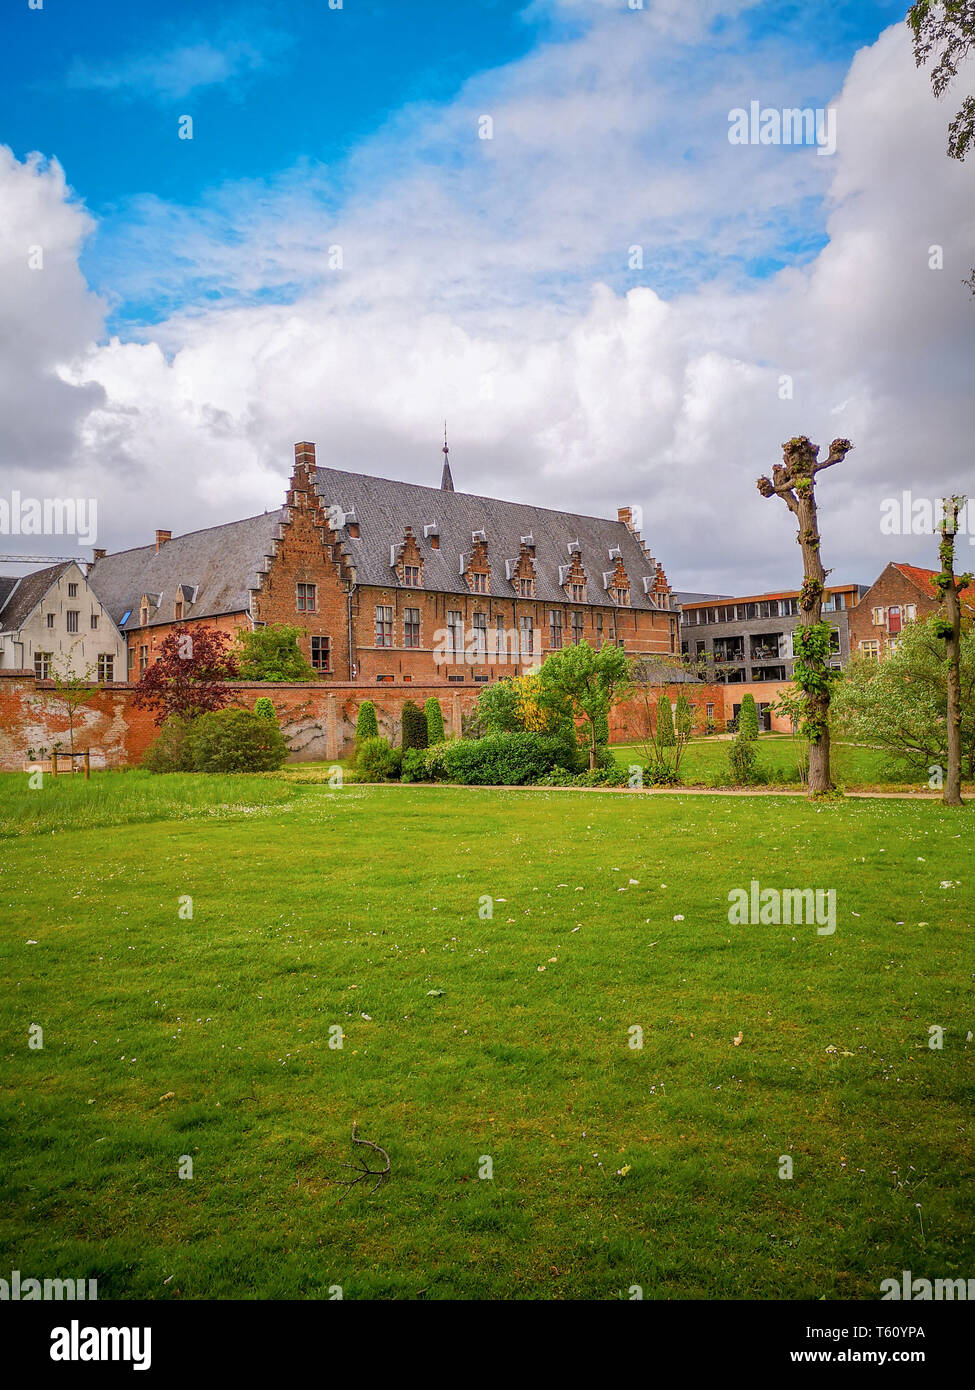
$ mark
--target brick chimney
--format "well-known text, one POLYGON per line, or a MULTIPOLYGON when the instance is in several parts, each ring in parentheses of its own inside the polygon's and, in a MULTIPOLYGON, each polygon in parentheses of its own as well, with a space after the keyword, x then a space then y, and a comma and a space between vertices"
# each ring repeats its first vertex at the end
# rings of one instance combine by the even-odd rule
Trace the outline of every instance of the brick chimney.
POLYGON ((303 441, 295 444, 294 449, 296 466, 303 466, 312 472, 316 467, 316 447, 313 442, 303 441))
POLYGON ((157 553, 160 551, 163 545, 171 540, 173 533, 169 530, 163 530, 157 529, 155 534, 156 538, 155 547, 157 553))
POLYGON ((628 506, 618 508, 618 521, 630 527, 632 522, 632 509, 628 506))
POLYGON ((97 548, 93 550, 93 563, 105 558, 107 551, 103 548, 97 548))

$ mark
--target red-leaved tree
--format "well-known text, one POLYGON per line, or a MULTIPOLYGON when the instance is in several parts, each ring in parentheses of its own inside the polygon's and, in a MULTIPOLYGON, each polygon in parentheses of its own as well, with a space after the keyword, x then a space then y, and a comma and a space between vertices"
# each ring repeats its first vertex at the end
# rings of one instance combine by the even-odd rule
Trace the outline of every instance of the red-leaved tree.
POLYGON ((162 642, 158 659, 141 674, 133 699, 136 706, 152 709, 156 725, 161 725, 171 716, 191 717, 223 708, 232 696, 225 682, 237 676, 236 660, 228 650, 230 639, 224 633, 204 627, 177 626, 162 642))

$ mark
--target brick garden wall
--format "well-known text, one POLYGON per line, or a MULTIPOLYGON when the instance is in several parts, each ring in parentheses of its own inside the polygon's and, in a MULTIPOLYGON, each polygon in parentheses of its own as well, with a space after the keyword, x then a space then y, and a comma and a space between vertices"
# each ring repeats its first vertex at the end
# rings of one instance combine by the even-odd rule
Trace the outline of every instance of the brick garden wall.
MULTIPOLYGON (((459 735, 482 687, 470 685, 461 689, 445 684, 364 687, 360 684, 321 684, 233 683, 234 703, 249 709, 260 694, 271 698, 292 751, 292 761, 332 759, 348 756, 352 749, 357 709, 364 699, 374 700, 381 734, 398 743, 402 706, 408 698, 422 706, 431 694, 440 700, 448 733, 459 735)), ((37 681, 31 672, 0 672, 0 770, 19 770, 29 749, 51 748, 57 740, 68 747, 68 717, 57 699, 53 681, 37 681)), ((75 714, 75 748, 91 748, 93 766, 120 767, 136 764, 157 732, 150 712, 134 707, 132 685, 119 684, 97 690, 91 702, 75 714)), ((611 741, 618 742, 643 737, 646 732, 646 711, 642 700, 636 699, 614 709, 610 722, 611 741)), ((726 688, 719 686, 684 688, 703 727, 706 704, 713 704, 719 729, 724 719, 726 688)), ((681 687, 654 687, 652 704, 664 689, 674 702, 681 687)))

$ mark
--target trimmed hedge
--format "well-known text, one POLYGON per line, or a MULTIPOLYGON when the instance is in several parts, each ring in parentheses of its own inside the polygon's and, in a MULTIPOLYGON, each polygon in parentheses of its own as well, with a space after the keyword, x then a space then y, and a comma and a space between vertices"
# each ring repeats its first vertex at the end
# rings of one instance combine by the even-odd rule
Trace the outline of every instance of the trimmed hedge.
POLYGON ((407 700, 403 705, 401 718, 402 728, 402 751, 427 748, 429 742, 427 716, 412 700, 407 700))
POLYGON ((275 708, 273 702, 269 697, 261 696, 256 699, 253 712, 257 715, 277 722, 277 718, 275 708))
POLYGON ((428 744, 432 746, 444 742, 445 738, 445 728, 442 708, 437 698, 432 696, 425 702, 425 710, 428 733, 428 744))
POLYGON ((473 740, 459 740, 437 746, 428 757, 427 768, 432 780, 443 780, 470 785, 519 785, 532 783, 558 767, 572 773, 581 770, 581 758, 575 737, 522 732, 496 734, 473 740))
POLYGON ((357 748, 362 741, 366 739, 378 737, 379 733, 375 706, 372 700, 364 700, 358 708, 355 735, 355 744, 357 748))

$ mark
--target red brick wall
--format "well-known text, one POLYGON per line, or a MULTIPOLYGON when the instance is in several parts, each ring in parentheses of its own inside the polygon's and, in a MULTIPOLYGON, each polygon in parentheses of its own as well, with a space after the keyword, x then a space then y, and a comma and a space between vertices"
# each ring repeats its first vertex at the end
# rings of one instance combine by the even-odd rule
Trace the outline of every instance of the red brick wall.
MULTIPOLYGON (((408 698, 422 706, 431 694, 440 700, 448 733, 461 734, 463 717, 472 711, 481 688, 472 684, 462 687, 416 684, 369 689, 344 683, 302 685, 233 683, 234 703, 249 709, 259 695, 270 697, 293 751, 291 760, 328 760, 351 753, 358 707, 365 698, 374 700, 381 734, 399 742, 402 705, 408 698)), ((53 682, 38 682, 29 672, 0 672, 0 770, 20 770, 28 749, 50 748, 56 740, 68 744, 67 714, 59 707, 53 682)), ((137 763, 157 732, 150 712, 133 707, 133 686, 120 684, 97 691, 91 703, 75 715, 75 747, 91 749, 95 766, 120 767, 137 763)), ((646 731, 646 711, 638 698, 614 710, 609 724, 612 742, 642 738, 646 731)), ((697 714, 696 726, 703 726, 705 704, 714 703, 719 726, 724 716, 725 687, 674 687, 666 688, 672 702, 684 688, 697 714)), ((651 701, 654 708, 662 688, 654 688, 651 701)))

